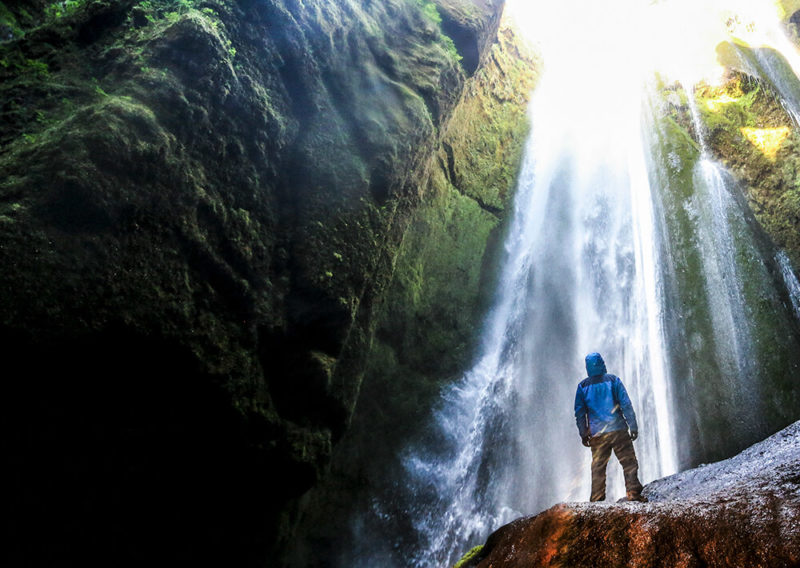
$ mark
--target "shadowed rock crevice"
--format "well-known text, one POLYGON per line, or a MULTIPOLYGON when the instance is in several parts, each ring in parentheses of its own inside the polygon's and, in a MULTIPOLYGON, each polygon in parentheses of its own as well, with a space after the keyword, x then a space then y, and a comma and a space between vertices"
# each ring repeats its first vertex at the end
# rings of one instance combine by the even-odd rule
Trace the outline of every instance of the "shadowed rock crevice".
POLYGON ((241 500, 263 500, 269 489, 257 480, 268 475, 268 461, 248 439, 219 377, 204 372, 195 355, 177 343, 145 335, 121 324, 109 326, 102 334, 88 334, 68 340, 36 341, 6 327, 1 331, 5 360, 2 398, 6 456, 12 481, 9 488, 15 520, 4 557, 15 565, 61 564, 67 559, 80 557, 82 565, 102 565, 112 558, 117 566, 136 566, 158 557, 169 563, 233 562, 239 565, 258 565, 257 550, 267 545, 268 511, 240 508, 241 500), (49 542, 35 552, 28 548, 32 531, 49 542))
POLYGON ((474 31, 466 28, 459 24, 459 22, 445 15, 442 20, 442 29, 453 41, 459 54, 462 58, 462 64, 466 72, 471 75, 478 69, 480 55, 478 43, 479 38, 475 35, 474 31))

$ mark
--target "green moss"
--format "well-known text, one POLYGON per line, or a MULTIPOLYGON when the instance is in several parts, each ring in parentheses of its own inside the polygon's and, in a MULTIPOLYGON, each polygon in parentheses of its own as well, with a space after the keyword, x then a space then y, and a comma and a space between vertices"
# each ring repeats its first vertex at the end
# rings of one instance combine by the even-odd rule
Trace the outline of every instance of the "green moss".
MULTIPOLYGON (((201 3, 199 0, 146 0, 138 3, 138 7, 142 9, 146 14, 150 15, 152 20, 163 18, 171 19, 169 18, 177 19, 176 17, 196 9, 200 9, 201 3)), ((203 13, 207 15, 211 12, 216 16, 216 11, 210 8, 202 8, 203 13)))
POLYGON ((667 283, 672 285, 664 291, 667 301, 680 307, 680 321, 667 321, 668 334, 676 343, 668 350, 679 404, 686 408, 704 408, 699 424, 692 425, 695 430, 692 450, 706 454, 719 445, 719 441, 728 424, 718 402, 726 399, 727 394, 720 381, 708 380, 723 375, 717 364, 714 328, 705 277, 705 267, 698 245, 698 220, 699 212, 696 175, 700 153, 698 145, 688 130, 691 120, 690 110, 678 95, 680 87, 665 87, 657 96, 664 100, 654 105, 658 108, 669 100, 667 114, 658 115, 653 135, 651 156, 654 161, 651 171, 656 177, 653 187, 664 188, 657 197, 660 202, 669 238, 661 253, 664 257, 663 264, 668 270, 667 283))
POLYGON ((15 15, 6 7, 4 3, 0 2, 0 30, 6 29, 16 38, 20 37, 25 34, 15 15))
POLYGON ((463 568, 469 565, 471 561, 475 558, 481 553, 483 549, 483 545, 477 545, 468 551, 452 568, 463 568))
POLYGON ((31 59, 26 59, 23 61, 16 64, 17 68, 24 73, 32 74, 42 78, 47 78, 50 74, 48 63, 39 60, 31 59))
POLYGON ((441 15, 439 14, 437 6, 433 2, 425 0, 416 0, 418 5, 422 8, 422 12, 424 16, 438 26, 442 21, 441 15))
POLYGON ((384 294, 378 317, 378 328, 369 353, 368 366, 357 413, 358 431, 369 432, 370 440, 361 442, 375 458, 374 471, 391 463, 398 444, 415 436, 441 386, 457 377, 471 361, 481 323, 493 289, 494 264, 502 245, 503 220, 512 195, 528 127, 526 119, 527 100, 536 78, 536 61, 529 55, 522 61, 512 55, 517 48, 514 33, 505 27, 486 67, 470 78, 466 94, 447 124, 441 147, 429 165, 430 174, 423 195, 423 203, 414 211, 394 259, 394 275, 384 294), (376 445, 372 440, 393 440, 376 445))
POLYGON ((712 133, 710 140, 711 149, 731 170, 741 184, 760 226, 767 235, 748 227, 744 219, 731 219, 734 227, 736 262, 740 275, 758 368, 759 388, 774 395, 754 404, 761 419, 775 429, 791 420, 792 394, 788 379, 798 364, 792 343, 791 321, 785 321, 787 314, 780 298, 775 296, 773 278, 762 263, 753 260, 761 257, 770 258, 776 244, 787 251, 795 266, 800 258, 800 210, 797 197, 797 174, 800 163, 796 150, 800 145, 800 134, 768 84, 751 81, 746 75, 733 74, 724 86, 714 89, 704 87, 698 90, 698 103, 703 105, 702 119, 712 133), (744 128, 782 132, 779 146, 766 147, 746 139, 742 133, 744 128), (727 102, 723 105, 708 105, 724 95, 727 102), (738 235, 748 235, 747 240, 738 235))
POLYGON ((490 210, 500 211, 513 190, 529 126, 526 102, 538 79, 538 60, 531 54, 518 49, 511 28, 504 28, 500 34, 498 44, 492 47, 491 63, 479 71, 473 79, 474 86, 468 93, 451 120, 440 161, 444 166, 450 183, 460 191, 474 199, 490 210))
POLYGON ((52 3, 45 8, 44 16, 48 19, 54 20, 74 15, 88 4, 91 0, 61 0, 52 3))
POLYGON ((463 57, 458 51, 454 42, 441 28, 442 22, 442 18, 435 3, 429 0, 415 0, 417 4, 421 9, 423 17, 436 26, 438 31, 439 39, 446 53, 454 60, 458 62, 462 61, 463 57))
MULTIPOLYGON (((144 2, 86 2, 36 22, 38 28, 1 52, 0 95, 3 99, 0 226, 4 259, 16 269, 3 272, 2 319, 35 336, 70 337, 84 329, 101 334, 111 326, 162 341, 165 337, 191 356, 185 374, 222 385, 242 425, 235 442, 255 446, 254 460, 287 472, 281 496, 255 500, 255 509, 277 511, 318 479, 352 412, 383 293, 397 260, 407 267, 412 307, 404 320, 434 320, 437 334, 430 351, 448 352, 448 365, 459 357, 475 311, 470 308, 486 238, 498 224, 497 216, 438 179, 435 191, 446 207, 414 213, 425 194, 428 163, 466 80, 436 25, 408 0, 373 2, 180 2, 151 0, 144 2), (430 229, 424 262, 398 255, 399 243, 411 218, 430 229), (462 294, 444 283, 459 281, 464 267, 471 290, 462 294), (435 296, 455 299, 441 315, 430 308, 435 296), (447 266, 450 251, 457 268, 447 266)), ((408 396, 419 412, 440 384, 408 364, 425 385, 408 396)), ((414 339, 403 347, 423 342, 425 322, 415 322, 414 339)), ((400 379, 401 362, 387 371, 400 379)), ((402 395, 403 380, 396 380, 392 390, 402 395)), ((408 247, 426 244, 409 237, 408 247)))
POLYGON ((798 10, 800 10, 800 0, 775 0, 775 3, 779 10, 779 14, 782 20, 787 20, 798 10))
POLYGON ((753 104, 759 97, 761 90, 758 83, 745 83, 741 77, 736 77, 721 88, 714 88, 706 86, 701 86, 695 90, 695 97, 703 122, 712 135, 722 129, 729 132, 734 132, 743 127, 754 127, 760 124, 759 116, 753 111, 753 104))

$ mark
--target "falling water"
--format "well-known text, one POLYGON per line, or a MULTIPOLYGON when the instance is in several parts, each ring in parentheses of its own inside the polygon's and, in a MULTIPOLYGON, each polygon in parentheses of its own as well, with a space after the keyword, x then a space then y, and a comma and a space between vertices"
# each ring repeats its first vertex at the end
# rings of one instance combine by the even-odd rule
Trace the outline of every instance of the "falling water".
POLYGON ((800 72, 800 55, 788 39, 780 21, 774 17, 774 7, 768 2, 740 1, 728 19, 728 27, 732 39, 731 44, 739 61, 728 61, 732 66, 739 67, 752 76, 761 78, 769 83, 779 96, 783 106, 796 125, 800 126, 800 82, 797 77, 800 72))
POLYGON ((776 261, 780 268, 782 277, 786 286, 796 318, 800 321, 800 282, 794 272, 791 265, 788 257, 784 251, 779 251, 776 255, 776 261))
MULTIPOLYGON (((701 276, 704 280, 716 347, 716 358, 723 366, 722 372, 727 377, 742 371, 752 376, 754 370, 750 366, 756 363, 751 327, 752 314, 748 310, 744 289, 744 280, 740 272, 737 245, 748 246, 754 239, 750 232, 741 207, 735 200, 722 168, 710 158, 703 125, 693 97, 689 95, 688 102, 702 152, 696 166, 694 185, 696 197, 687 205, 692 208, 699 248, 703 251, 701 276), (736 238, 745 233, 746 239, 736 238)), ((748 256, 753 259, 759 258, 757 250, 750 250, 748 256)), ((762 270, 764 279, 770 279, 766 272, 762 270)))
MULTIPOLYGON (((585 376, 584 354, 597 350, 604 355, 610 371, 623 379, 637 411, 642 435, 636 447, 641 463, 640 477, 646 482, 677 470, 671 423, 669 380, 659 302, 661 282, 651 196, 642 138, 640 73, 619 65, 629 45, 623 40, 591 43, 610 15, 604 6, 584 14, 591 27, 564 26, 576 35, 563 34, 562 42, 586 42, 587 50, 558 50, 562 59, 548 67, 531 103, 532 130, 519 183, 498 298, 487 324, 481 356, 474 368, 445 395, 435 419, 440 431, 430 448, 415 448, 404 461, 413 483, 432 486, 439 502, 415 517, 417 531, 427 540, 414 560, 417 566, 443 565, 454 560, 465 542, 485 536, 488 531, 520 515, 541 510, 560 501, 588 499, 590 452, 580 444, 572 411, 577 383, 585 376), (587 95, 586 85, 608 85, 587 95)), ((622 496, 621 473, 615 463, 609 469, 609 499, 622 496)))

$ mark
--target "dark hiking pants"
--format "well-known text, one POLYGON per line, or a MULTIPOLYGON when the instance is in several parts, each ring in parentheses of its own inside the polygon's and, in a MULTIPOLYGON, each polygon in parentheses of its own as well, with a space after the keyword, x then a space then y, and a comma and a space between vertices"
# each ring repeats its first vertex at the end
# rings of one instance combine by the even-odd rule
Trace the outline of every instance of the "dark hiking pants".
POLYGON ((627 495, 628 499, 638 497, 643 489, 638 479, 638 463, 631 438, 627 430, 620 430, 594 436, 589 440, 592 453, 592 463, 591 468, 592 478, 591 501, 601 501, 605 499, 606 477, 606 468, 613 448, 613 450, 623 469, 627 495))

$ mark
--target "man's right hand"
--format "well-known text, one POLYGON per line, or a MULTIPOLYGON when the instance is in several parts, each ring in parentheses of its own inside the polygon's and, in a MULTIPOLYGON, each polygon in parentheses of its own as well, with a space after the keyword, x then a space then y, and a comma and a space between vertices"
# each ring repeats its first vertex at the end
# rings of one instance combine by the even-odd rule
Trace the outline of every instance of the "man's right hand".
POLYGON ((582 444, 586 447, 590 447, 590 442, 589 444, 590 438, 591 437, 587 435, 587 436, 582 437, 582 444))

